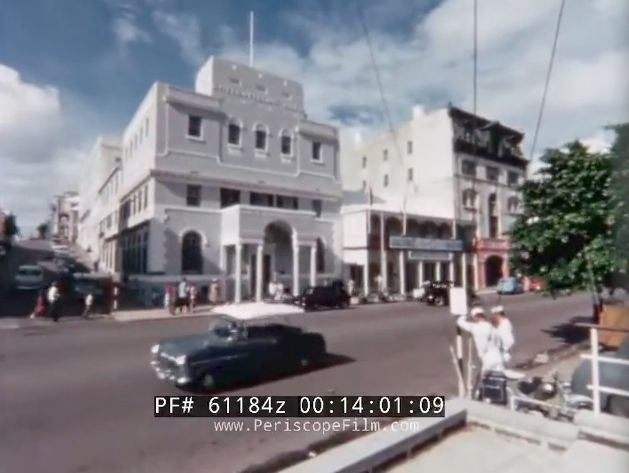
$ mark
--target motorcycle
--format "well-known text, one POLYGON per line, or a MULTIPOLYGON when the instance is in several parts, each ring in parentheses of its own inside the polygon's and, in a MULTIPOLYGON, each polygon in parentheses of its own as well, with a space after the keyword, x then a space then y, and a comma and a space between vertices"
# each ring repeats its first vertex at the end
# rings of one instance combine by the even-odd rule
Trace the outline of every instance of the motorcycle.
POLYGON ((475 394, 475 399, 494 404, 505 405, 514 411, 530 413, 537 413, 554 420, 571 421, 579 410, 591 410, 593 406, 591 398, 571 392, 570 383, 562 381, 556 371, 550 374, 550 378, 535 376, 527 379, 523 373, 510 370, 503 372, 490 372, 485 375, 480 384, 479 390, 475 394))

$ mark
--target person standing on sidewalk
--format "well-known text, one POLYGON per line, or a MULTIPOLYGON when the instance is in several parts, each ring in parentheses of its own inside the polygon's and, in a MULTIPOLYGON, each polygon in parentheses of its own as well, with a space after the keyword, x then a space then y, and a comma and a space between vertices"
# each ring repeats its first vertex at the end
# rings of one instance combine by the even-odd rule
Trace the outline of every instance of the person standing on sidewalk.
POLYGON ((47 297, 49 309, 48 313, 50 317, 54 322, 58 322, 60 315, 60 295, 58 287, 56 282, 53 282, 47 292, 47 297))
POLYGON ((496 328, 500 337, 502 357, 505 365, 512 359, 511 351, 515 342, 513 326, 510 320, 506 316, 504 308, 501 304, 492 308, 491 312, 492 314, 492 323, 496 328))
POLYGON ((46 292, 43 288, 39 290, 37 298, 35 307, 33 312, 30 316, 31 320, 32 319, 45 316, 48 310, 48 302, 46 292))
POLYGON ((189 313, 193 312, 194 309, 196 304, 197 290, 195 285, 191 284, 189 287, 188 292, 188 311, 189 313))
POLYGON ((180 311, 178 312, 183 313, 184 307, 187 306, 188 290, 188 286, 186 278, 183 278, 179 283, 177 289, 177 297, 175 309, 175 312, 180 311))
POLYGON ((93 296, 91 292, 90 292, 85 296, 84 301, 84 310, 82 316, 82 317, 86 319, 90 316, 93 304, 93 296))

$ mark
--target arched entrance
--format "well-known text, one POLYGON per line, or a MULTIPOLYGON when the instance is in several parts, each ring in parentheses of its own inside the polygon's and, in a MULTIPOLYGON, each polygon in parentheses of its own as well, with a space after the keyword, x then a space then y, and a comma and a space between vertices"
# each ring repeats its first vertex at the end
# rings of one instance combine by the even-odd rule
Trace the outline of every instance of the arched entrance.
POLYGON ((486 287, 492 287, 497 285, 499 280, 503 277, 503 258, 499 256, 493 255, 488 257, 485 263, 485 283, 486 287))
MULTIPOLYGON (((262 287, 263 293, 267 294, 269 282, 276 276, 278 282, 282 282, 285 287, 290 287, 292 280, 292 247, 293 229, 289 224, 283 221, 275 221, 270 223, 265 227, 264 234, 264 246, 262 268, 262 287)), ((256 285, 256 273, 254 269, 252 273, 251 283, 252 293, 254 293, 256 285)), ((255 253, 251 255, 251 268, 256 268, 256 260, 257 256, 255 253)))

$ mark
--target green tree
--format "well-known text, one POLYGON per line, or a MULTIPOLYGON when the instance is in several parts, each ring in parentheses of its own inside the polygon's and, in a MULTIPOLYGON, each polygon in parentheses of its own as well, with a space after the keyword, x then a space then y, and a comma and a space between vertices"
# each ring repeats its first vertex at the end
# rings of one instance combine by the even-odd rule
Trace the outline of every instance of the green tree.
POLYGON ((40 239, 44 239, 47 237, 48 231, 48 224, 46 223, 42 223, 37 226, 38 238, 40 239))
POLYGON ((608 127, 616 132, 616 139, 611 149, 612 169, 612 187, 616 203, 616 211, 614 217, 614 230, 616 249, 616 255, 619 261, 625 263, 624 271, 620 272, 618 276, 618 284, 627 287, 629 280, 629 267, 626 265, 629 260, 629 123, 608 127))
POLYGON ((12 214, 7 214, 4 219, 4 235, 10 238, 14 237, 15 235, 19 234, 19 229, 16 222, 16 217, 12 214))
POLYGON ((525 275, 543 279, 549 292, 553 293, 565 289, 581 289, 592 288, 593 282, 597 289, 614 287, 616 278, 628 265, 618 258, 615 243, 616 218, 618 211, 618 202, 613 190, 613 171, 614 161, 609 153, 590 153, 587 148, 578 142, 574 142, 561 149, 549 149, 541 159, 545 164, 536 177, 522 185, 524 211, 512 228, 512 239, 514 250, 514 266, 525 275))

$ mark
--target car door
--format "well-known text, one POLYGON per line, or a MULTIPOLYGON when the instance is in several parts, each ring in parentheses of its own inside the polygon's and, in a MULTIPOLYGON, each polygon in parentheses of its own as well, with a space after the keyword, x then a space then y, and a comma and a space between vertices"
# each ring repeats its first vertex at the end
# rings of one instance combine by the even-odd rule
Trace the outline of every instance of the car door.
POLYGON ((280 338, 271 332, 263 329, 256 329, 249 332, 246 342, 246 350, 247 354, 246 359, 249 374, 257 379, 267 379, 280 371, 280 367, 282 360, 282 347, 280 342, 280 338))

